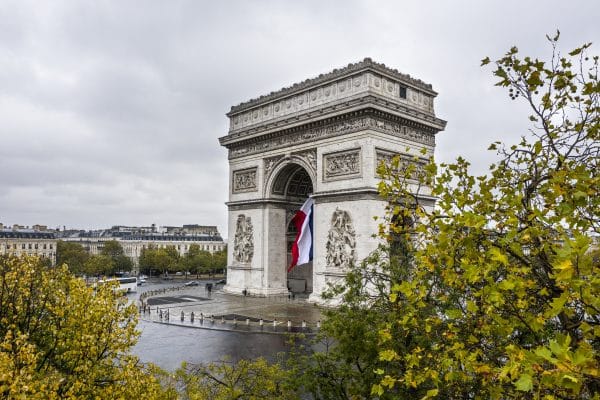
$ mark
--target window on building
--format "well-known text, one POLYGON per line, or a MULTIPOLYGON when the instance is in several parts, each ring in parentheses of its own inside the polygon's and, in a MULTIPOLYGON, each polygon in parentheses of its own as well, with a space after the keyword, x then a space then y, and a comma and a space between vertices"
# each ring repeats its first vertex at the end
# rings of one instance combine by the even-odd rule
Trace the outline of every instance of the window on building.
POLYGON ((47 248, 47 244, 44 243, 43 245, 43 249, 46 250, 47 248))
POLYGON ((53 249, 53 244, 50 244, 49 247, 51 249, 53 249))
POLYGON ((400 98, 406 99, 407 97, 407 88, 402 86, 400 86, 400 89, 399 94, 400 98))
POLYGON ((35 243, 34 248, 37 249, 38 249, 38 245, 39 244, 35 243))
POLYGON ((26 249, 26 244, 22 244, 22 249, 26 249))

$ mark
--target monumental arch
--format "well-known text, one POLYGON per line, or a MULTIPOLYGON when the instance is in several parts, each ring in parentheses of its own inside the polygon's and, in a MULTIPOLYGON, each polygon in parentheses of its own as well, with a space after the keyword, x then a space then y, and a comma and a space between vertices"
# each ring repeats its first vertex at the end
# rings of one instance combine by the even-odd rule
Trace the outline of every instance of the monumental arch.
MULTIPOLYGON (((372 235, 379 228, 373 217, 384 213, 385 202, 378 196, 376 166, 397 154, 413 163, 416 155, 424 160, 433 155, 436 134, 444 129, 446 122, 434 116, 434 99, 437 94, 430 85, 367 58, 361 61, 232 107, 229 113, 229 131, 219 142, 228 149, 230 170, 229 174, 228 229, 229 233, 227 283, 224 290, 228 292, 262 296, 287 294, 289 289, 310 294, 310 300, 319 302, 321 293, 329 284, 342 278, 349 264, 363 259, 379 245, 372 235), (291 218, 310 194, 315 199, 313 261, 287 272, 291 247, 295 234, 291 218)), ((435 199, 424 196, 423 200, 433 205, 435 199)))

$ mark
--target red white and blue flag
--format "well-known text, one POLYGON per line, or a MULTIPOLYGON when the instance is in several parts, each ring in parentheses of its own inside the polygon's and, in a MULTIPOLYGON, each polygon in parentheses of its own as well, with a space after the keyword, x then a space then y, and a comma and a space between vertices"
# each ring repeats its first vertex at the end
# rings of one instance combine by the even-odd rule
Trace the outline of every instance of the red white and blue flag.
POLYGON ((312 198, 308 198, 299 211, 298 210, 292 220, 297 230, 297 235, 292 247, 292 258, 290 267, 288 269, 288 273, 297 265, 301 265, 307 263, 313 259, 313 215, 314 201, 312 198))

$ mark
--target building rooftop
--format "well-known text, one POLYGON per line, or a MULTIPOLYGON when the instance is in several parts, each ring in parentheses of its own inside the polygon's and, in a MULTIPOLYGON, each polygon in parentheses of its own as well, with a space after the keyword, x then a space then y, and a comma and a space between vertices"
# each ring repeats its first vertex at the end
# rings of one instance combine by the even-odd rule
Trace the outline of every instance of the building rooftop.
POLYGON ((36 231, 29 229, 20 230, 6 229, 2 229, 0 232, 0 238, 9 238, 44 239, 56 239, 56 235, 52 232, 46 232, 36 231))

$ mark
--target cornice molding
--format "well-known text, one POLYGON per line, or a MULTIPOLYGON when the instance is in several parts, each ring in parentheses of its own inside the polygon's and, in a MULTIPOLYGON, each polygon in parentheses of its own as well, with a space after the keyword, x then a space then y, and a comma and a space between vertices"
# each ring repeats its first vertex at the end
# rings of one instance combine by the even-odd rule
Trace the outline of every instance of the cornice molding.
POLYGON ((435 145, 435 134, 437 130, 413 121, 398 117, 376 109, 366 109, 303 125, 273 132, 260 136, 256 135, 245 139, 228 142, 224 140, 220 143, 229 149, 229 159, 233 159, 277 149, 295 146, 306 143, 312 143, 322 139, 344 135, 356 132, 371 130, 431 146, 435 145))
POLYGON ((220 144, 227 147, 232 143, 243 140, 277 131, 292 129, 308 122, 326 121, 332 118, 336 118, 343 114, 351 114, 357 111, 372 108, 398 118, 403 118, 427 127, 437 132, 445 129, 447 122, 430 114, 405 105, 394 103, 382 98, 371 95, 370 95, 344 102, 343 104, 336 104, 299 114, 293 115, 263 124, 257 125, 233 132, 218 139, 220 144))

